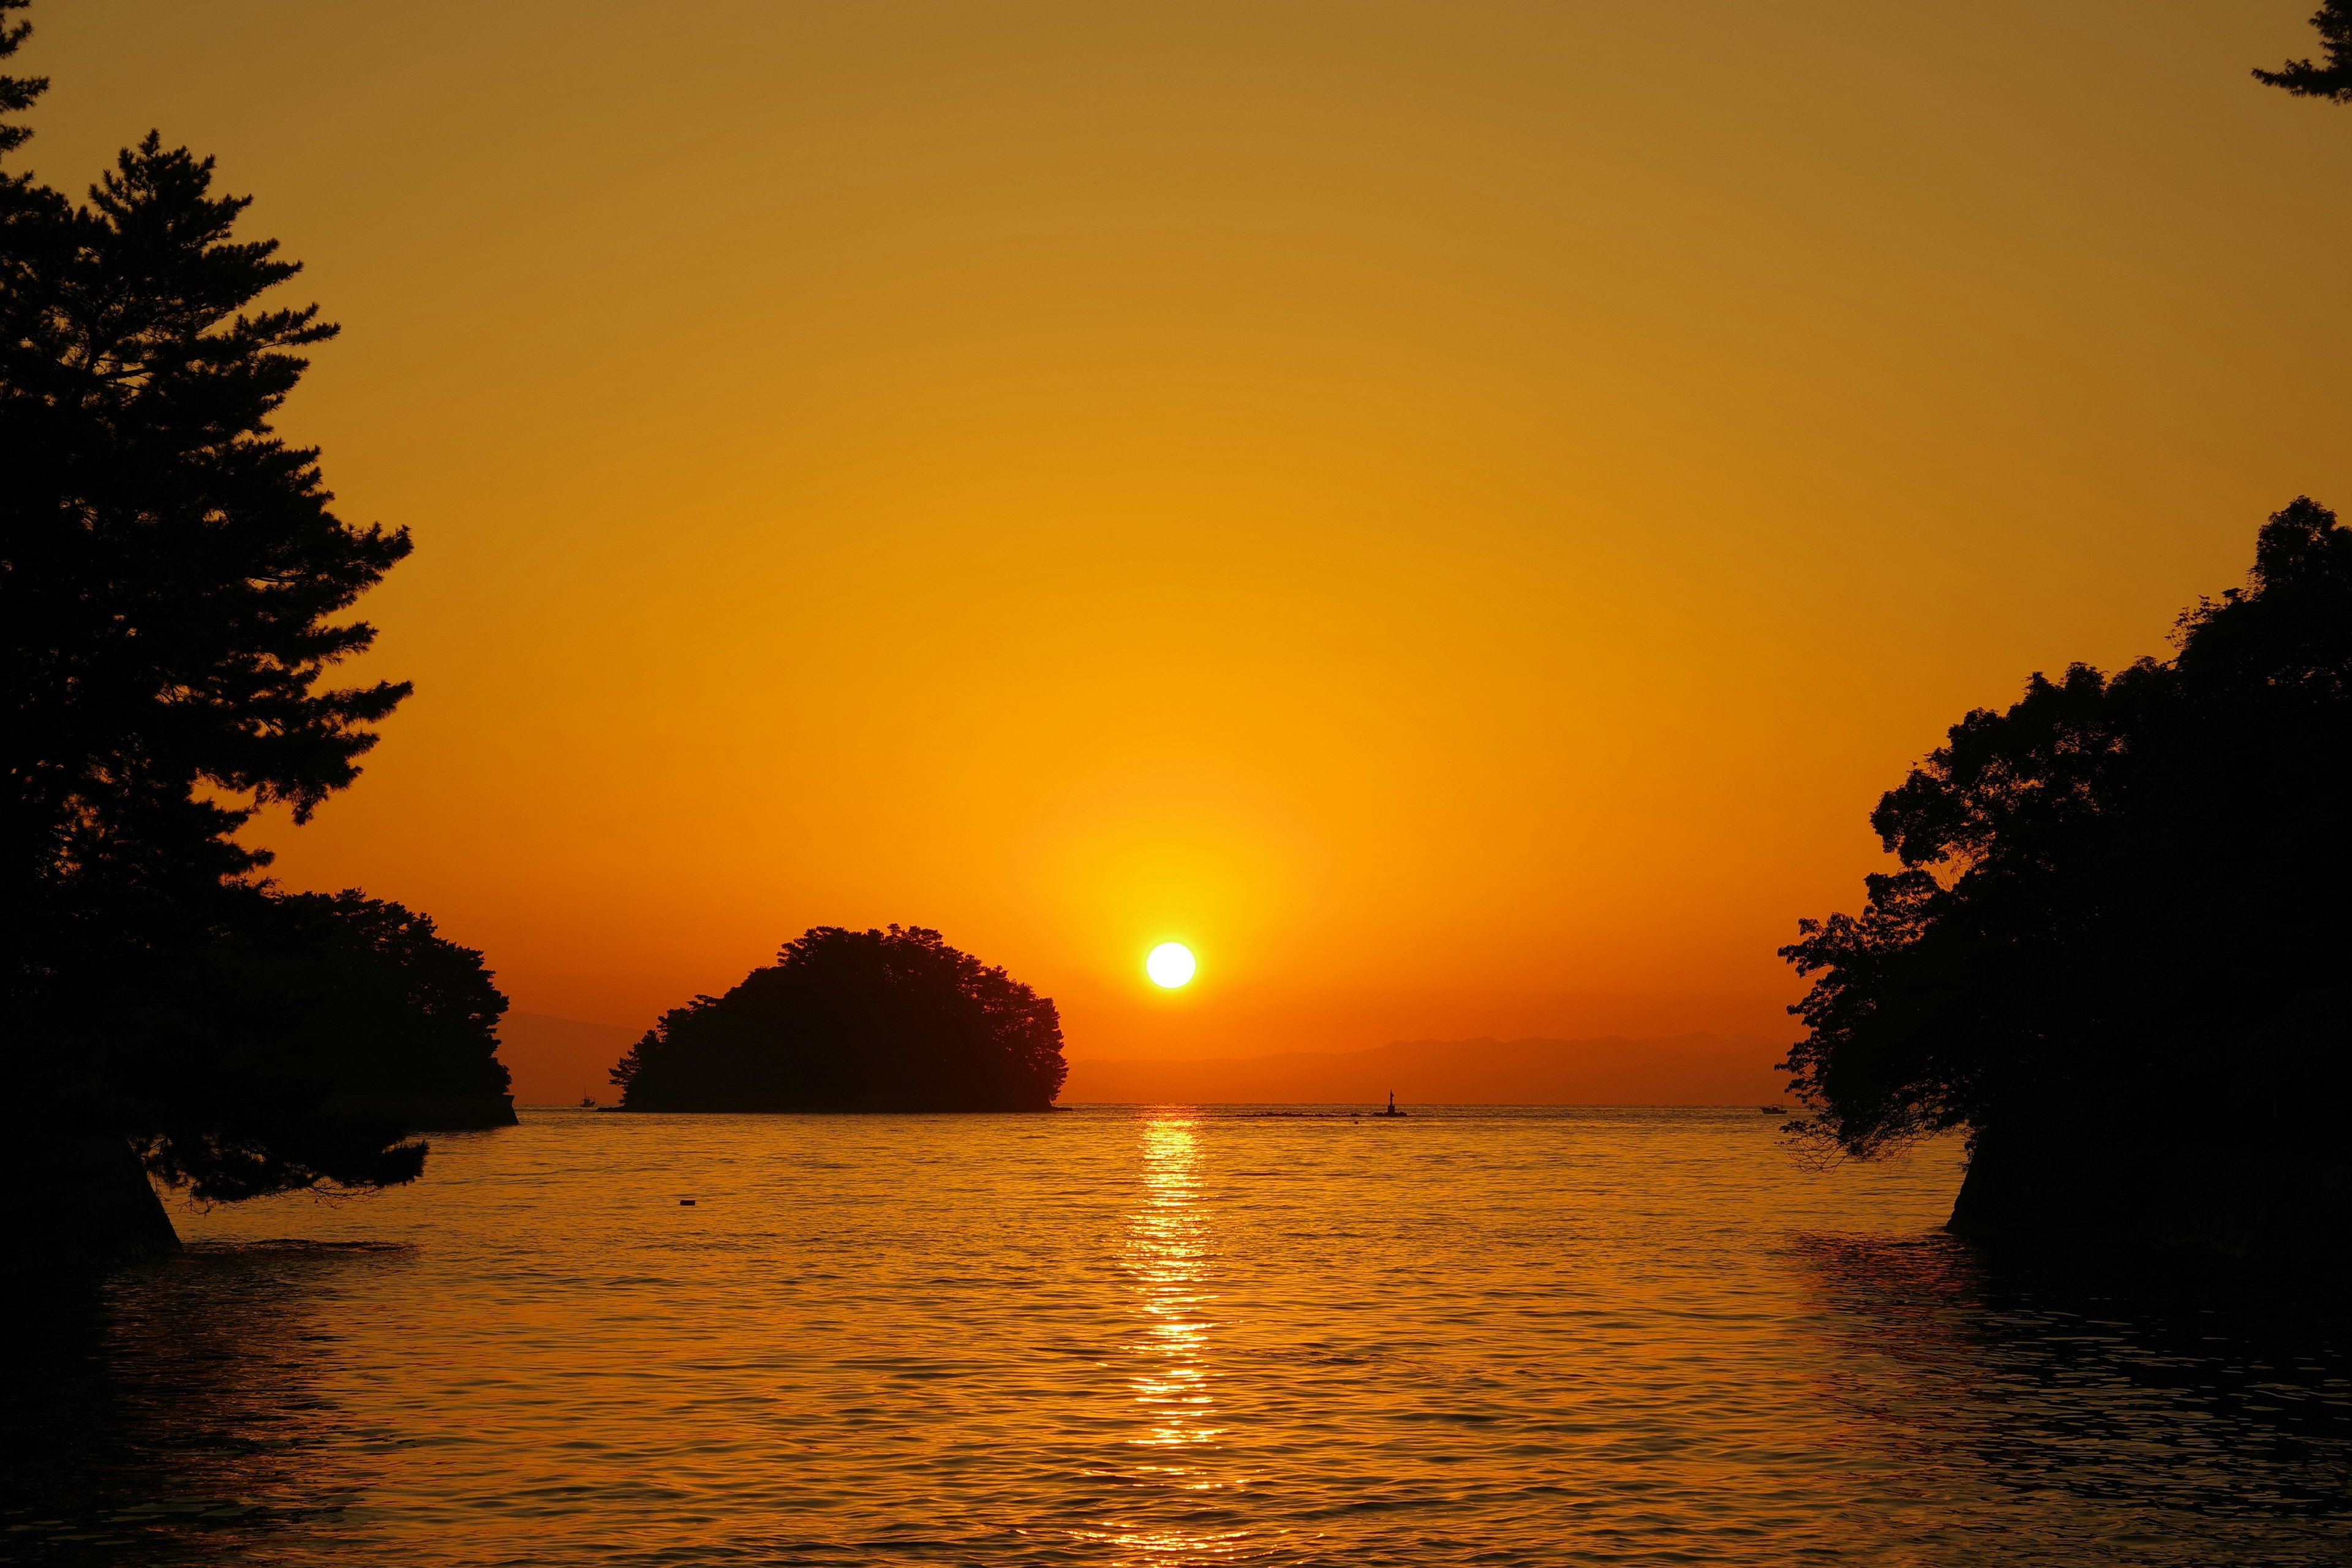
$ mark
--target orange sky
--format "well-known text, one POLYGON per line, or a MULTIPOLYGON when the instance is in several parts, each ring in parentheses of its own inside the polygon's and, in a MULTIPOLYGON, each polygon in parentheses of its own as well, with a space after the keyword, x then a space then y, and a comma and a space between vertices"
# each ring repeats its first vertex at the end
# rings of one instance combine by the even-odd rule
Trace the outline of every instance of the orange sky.
POLYGON ((809 923, 928 923, 1059 999, 1074 1057, 1355 1048, 1402 1037, 1785 1030, 1793 985, 1772 953, 1798 915, 1855 903, 1873 799, 1968 706, 2008 700, 2030 668, 2154 652, 2183 604, 2240 580, 2260 517, 2301 491, 2352 507, 2351 111, 2258 89, 2245 68, 2315 51, 2306 0, 2054 0, 1915 8, 1854 0, 1444 3, 406 5, 45 0, 25 63, 54 77, 28 161, 73 188, 149 125, 219 160, 346 334, 324 352, 285 425, 320 444, 346 518, 411 526, 420 549, 366 606, 384 635, 368 670, 418 682, 359 784, 306 828, 268 827, 286 883, 397 897, 487 952, 519 1008, 635 1026, 695 991, 722 989, 809 923), (1145 984, 1142 953, 1169 936, 1199 949, 1201 979, 1173 998, 1145 984))

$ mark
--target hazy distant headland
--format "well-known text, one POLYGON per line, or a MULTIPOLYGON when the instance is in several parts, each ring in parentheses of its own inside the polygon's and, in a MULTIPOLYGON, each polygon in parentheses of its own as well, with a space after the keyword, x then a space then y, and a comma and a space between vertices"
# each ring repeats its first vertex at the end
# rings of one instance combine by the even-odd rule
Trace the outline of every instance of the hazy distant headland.
POLYGON ((1782 1098, 1787 1076, 1774 1066, 1786 1052, 1785 1045, 1696 1033, 1663 1038, 1404 1040, 1360 1051, 1181 1060, 1073 1060, 1062 1098, 1066 1103, 1374 1103, 1394 1091, 1400 1100, 1418 1103, 1517 1105, 1758 1105, 1782 1098))
MULTIPOLYGON (((1654 1038, 1403 1040, 1362 1050, 1181 1059, 1071 1058, 1059 1104, 1371 1103, 1392 1092, 1407 1102, 1512 1105, 1755 1105, 1783 1098, 1787 1075, 1775 1066, 1788 1047, 1767 1040, 1696 1033, 1654 1038)), ((511 1073, 518 1104, 572 1105, 584 1096, 609 1099, 609 1071, 638 1037, 625 1027, 526 1013, 509 1013, 500 1025, 499 1058, 511 1073)))
POLYGON ((498 1056, 511 1075, 513 1100, 518 1106, 575 1105, 583 1098, 609 1100, 616 1098, 610 1086, 610 1070, 641 1037, 641 1029, 511 1010, 499 1021, 498 1056))

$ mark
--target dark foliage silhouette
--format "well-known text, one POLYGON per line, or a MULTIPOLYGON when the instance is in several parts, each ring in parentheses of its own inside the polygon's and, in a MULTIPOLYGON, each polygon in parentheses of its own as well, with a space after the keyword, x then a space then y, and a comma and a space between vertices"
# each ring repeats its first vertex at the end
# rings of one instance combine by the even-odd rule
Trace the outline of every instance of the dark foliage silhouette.
POLYGON ((1797 1010, 1809 1029, 1785 1063, 1813 1110, 1793 1131, 1850 1154, 1868 1157, 1943 1130, 1966 1129, 1974 1158, 1958 1220, 2005 1225, 2099 1207, 2138 1229, 2243 1230, 2248 1204, 2265 1208, 2264 1225, 2321 1222, 2330 1180, 2316 1169, 2346 1159, 2336 1105, 2352 1086, 2352 816, 2343 806, 2352 756, 2352 532, 2309 499, 2298 499, 2261 528, 2250 583, 2181 616, 2172 660, 2146 659, 2112 676, 2075 664, 2055 681, 2036 674, 2007 711, 1972 711, 1876 810, 1872 824, 1903 868, 1868 878, 1864 912, 1801 922, 1801 940, 1781 951, 1813 984, 1797 1010))
MULTIPOLYGON (((0 74, 0 114, 20 113, 31 109, 49 85, 47 78, 21 78, 0 74)), ((0 60, 14 57, 30 33, 30 23, 10 20, 10 14, 28 8, 31 0, 0 0, 0 60)), ((0 122, 0 153, 9 153, 23 145, 33 135, 30 127, 0 122)), ((22 177, 0 174, 0 178, 18 180, 22 177)))
POLYGON ((1006 973, 946 944, 938 931, 894 925, 884 931, 818 927, 783 946, 775 965, 756 970, 722 997, 702 996, 666 1014, 613 1071, 627 1109, 658 1110, 1040 1110, 1051 1105, 1066 1073, 1055 1005, 1006 973))
MULTIPOLYGON (((257 310, 258 297, 298 271, 270 243, 232 237, 247 199, 213 195, 213 165, 150 135, 119 157, 80 205, 22 172, 0 174, 0 645, 5 647, 5 813, 6 1082, 14 1102, 51 1137, 131 1138, 162 1172, 222 1195, 328 1183, 359 1187, 407 1179, 418 1156, 381 1128, 306 1111, 310 1085, 265 1082, 285 1004, 262 1005, 226 976, 230 961, 285 918, 253 881, 270 857, 231 837, 263 805, 282 804, 299 822, 352 779, 405 684, 330 688, 326 670, 370 646, 370 626, 335 618, 410 551, 406 534, 348 526, 332 514, 313 450, 288 446, 269 423, 307 367, 299 351, 334 335, 314 308, 257 310)), ((0 77, 0 111, 29 108, 47 81, 0 77)), ((28 28, 12 20, 0 34, 0 59, 16 54, 28 28)), ((0 153, 22 147, 27 131, 0 131, 0 153)), ((0 0, 1 21, 25 0, 0 0)))
POLYGON ((498 1023, 509 1005, 478 952, 440 937, 432 918, 348 889, 335 895, 301 894, 271 899, 277 929, 254 948, 250 962, 262 994, 286 999, 299 1020, 289 1042, 290 1054, 332 1081, 340 1096, 391 1100, 503 1094, 509 1072, 496 1058, 498 1023))
POLYGON ((2255 68, 2252 73, 2260 81, 2294 94, 2342 102, 2352 102, 2352 0, 2325 0, 2321 9, 2309 19, 2326 45, 2326 63, 2319 66, 2307 58, 2290 61, 2275 71, 2255 68))
POLYGON ((210 1026, 212 1048, 177 1056, 175 1078, 150 1115, 165 1132, 152 1140, 150 1168, 208 1200, 232 1200, 331 1182, 354 1185, 333 1173, 348 1148, 372 1150, 383 1179, 404 1180, 420 1167, 425 1146, 399 1141, 416 1128, 479 1122, 486 1104, 505 1120, 506 1069, 496 1058, 496 1025, 507 1007, 478 952, 439 937, 430 918, 355 891, 284 896, 249 889, 236 926, 200 950, 173 1014, 184 1026, 210 1026))

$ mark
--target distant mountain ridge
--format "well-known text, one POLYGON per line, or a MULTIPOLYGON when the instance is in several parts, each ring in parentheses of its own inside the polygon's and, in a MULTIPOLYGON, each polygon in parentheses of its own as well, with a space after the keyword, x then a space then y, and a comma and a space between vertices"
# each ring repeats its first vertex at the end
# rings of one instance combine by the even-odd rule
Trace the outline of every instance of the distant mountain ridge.
MULTIPOLYGON (((1788 1047, 1766 1039, 1692 1033, 1663 1037, 1538 1038, 1399 1041, 1356 1052, 1312 1052, 1182 1060, 1073 1059, 1059 1103, 1381 1103, 1391 1090, 1406 1104, 1756 1105, 1785 1099, 1785 1076, 1772 1068, 1788 1047)), ((642 1031, 527 1013, 509 1013, 501 1024, 499 1057, 513 1074, 516 1104, 575 1104, 583 1092, 612 1104, 619 1099, 606 1074, 642 1031)))
POLYGON ((498 1057, 509 1071, 515 1105, 576 1105, 584 1093, 608 1104, 619 1102, 619 1090, 608 1080, 611 1068, 642 1034, 642 1030, 521 1012, 510 1012, 500 1021, 498 1057))
POLYGON ((1401 1103, 1612 1105, 1751 1105, 1775 1103, 1785 1098, 1786 1075, 1774 1068, 1788 1047, 1764 1038, 1694 1034, 1639 1039, 1617 1036, 1575 1040, 1538 1038, 1400 1041, 1361 1051, 1177 1060, 1073 1060, 1060 1103, 1380 1103, 1393 1090, 1401 1103))

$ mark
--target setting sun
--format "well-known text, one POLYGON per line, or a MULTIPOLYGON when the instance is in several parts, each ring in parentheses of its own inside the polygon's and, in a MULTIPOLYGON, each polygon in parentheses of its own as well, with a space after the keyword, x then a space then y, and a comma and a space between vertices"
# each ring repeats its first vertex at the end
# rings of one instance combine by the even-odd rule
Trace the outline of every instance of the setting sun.
POLYGON ((1170 942, 1156 946, 1146 958, 1146 970, 1150 979, 1162 988, 1174 989, 1185 985, 1194 975, 1196 964, 1193 953, 1182 943, 1170 942))

